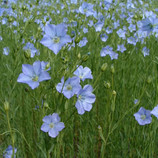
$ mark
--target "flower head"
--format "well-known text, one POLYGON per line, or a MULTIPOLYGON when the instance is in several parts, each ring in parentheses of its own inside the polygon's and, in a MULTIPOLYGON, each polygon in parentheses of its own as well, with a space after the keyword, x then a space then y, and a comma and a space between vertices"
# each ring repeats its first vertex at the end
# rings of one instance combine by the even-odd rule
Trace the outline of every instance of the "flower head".
POLYGON ((143 125, 150 124, 152 120, 151 113, 151 111, 149 110, 147 110, 142 107, 141 107, 138 112, 134 114, 136 120, 138 121, 139 125, 143 125))
POLYGON ((61 80, 61 83, 58 83, 56 87, 57 91, 61 93, 63 93, 64 96, 69 99, 75 94, 77 94, 80 89, 81 89, 80 80, 77 76, 75 76, 71 78, 68 78, 65 82, 64 84, 64 76, 61 80))
POLYGON ((43 38, 40 42, 42 44, 47 47, 51 50, 56 54, 58 53, 63 46, 67 43, 72 41, 71 37, 70 36, 66 34, 66 29, 64 24, 53 25, 49 24, 45 26, 45 34, 43 38))
POLYGON ((77 109, 78 113, 79 114, 81 115, 85 113, 85 111, 90 111, 92 108, 92 103, 94 103, 96 98, 94 94, 92 93, 93 89, 91 85, 85 85, 83 89, 80 89, 80 90, 77 95, 78 98, 76 103, 75 105, 77 109))
MULTIPOLYGON (((9 145, 7 149, 5 151, 3 155, 4 158, 12 158, 13 153, 13 149, 11 145, 9 145)), ((15 155, 17 151, 16 147, 14 150, 14 158, 17 156, 15 155)))
POLYGON ((46 116, 43 118, 43 122, 44 122, 42 126, 41 125, 41 130, 44 132, 48 132, 48 135, 53 138, 54 138, 60 133, 58 132, 65 128, 65 126, 63 122, 60 122, 60 118, 58 114, 56 113, 52 113, 54 114, 46 116))
POLYGON ((17 80, 17 82, 24 83, 28 84, 32 89, 34 89, 39 86, 39 82, 41 82, 45 80, 50 80, 51 78, 48 72, 44 71, 42 71, 41 67, 41 63, 40 61, 36 61, 32 64, 34 65, 24 64, 22 66, 22 72, 24 72, 20 74, 17 80))
POLYGON ((91 74, 91 70, 87 67, 83 68, 82 64, 81 67, 80 65, 74 73, 74 75, 78 76, 83 82, 85 79, 93 79, 93 76, 91 74))

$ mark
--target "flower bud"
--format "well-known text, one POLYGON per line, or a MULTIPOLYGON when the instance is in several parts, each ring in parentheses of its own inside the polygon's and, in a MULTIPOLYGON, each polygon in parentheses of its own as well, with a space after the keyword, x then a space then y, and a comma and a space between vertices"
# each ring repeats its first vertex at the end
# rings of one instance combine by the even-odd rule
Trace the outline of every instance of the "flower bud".
POLYGON ((4 102, 4 107, 5 111, 8 111, 9 109, 9 102, 7 101, 4 102))
POLYGON ((27 59, 29 59, 31 57, 31 53, 30 50, 25 50, 24 54, 27 59))
POLYGON ((112 93, 115 97, 116 95, 116 91, 114 89, 112 93))
POLYGON ((111 65, 111 71, 113 75, 115 72, 114 65, 111 65))
POLYGON ((105 63, 101 66, 101 70, 104 72, 107 68, 108 65, 109 64, 105 63))
POLYGON ((80 53, 77 55, 78 59, 82 58, 81 57, 81 54, 80 53))
POLYGON ((152 81, 152 77, 150 75, 147 79, 147 83, 150 84, 152 81))
POLYGON ((82 61, 85 62, 88 60, 89 56, 87 55, 85 55, 82 57, 82 61))
POLYGON ((104 84, 105 88, 109 89, 111 87, 110 82, 108 82, 104 81, 104 84))
POLYGON ((49 106, 47 102, 44 102, 44 108, 49 108, 49 106))

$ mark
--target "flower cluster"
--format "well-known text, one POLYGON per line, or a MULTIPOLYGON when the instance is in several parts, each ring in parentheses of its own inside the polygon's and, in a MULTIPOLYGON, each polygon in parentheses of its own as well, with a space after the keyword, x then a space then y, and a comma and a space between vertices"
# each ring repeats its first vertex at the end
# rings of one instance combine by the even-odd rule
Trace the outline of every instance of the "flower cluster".
POLYGON ((77 69, 74 73, 75 76, 68 78, 64 83, 64 76, 61 80, 61 83, 58 83, 56 87, 57 91, 61 93, 63 93, 64 96, 69 99, 75 95, 76 93, 77 97, 77 101, 75 105, 77 109, 78 113, 79 114, 81 115, 85 113, 85 111, 90 111, 92 108, 92 103, 96 102, 95 101, 95 95, 92 93, 93 89, 91 85, 85 85, 82 89, 82 86, 80 84, 80 80, 84 81, 86 79, 93 79, 93 77, 91 73, 91 70, 87 67, 83 68, 83 66, 82 65, 77 68, 77 69))

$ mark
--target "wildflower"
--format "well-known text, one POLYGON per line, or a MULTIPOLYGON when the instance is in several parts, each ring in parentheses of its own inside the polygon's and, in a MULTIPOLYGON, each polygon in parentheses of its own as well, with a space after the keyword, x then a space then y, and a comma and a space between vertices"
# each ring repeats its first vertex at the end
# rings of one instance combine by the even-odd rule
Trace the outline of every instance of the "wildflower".
MULTIPOLYGON (((13 148, 10 144, 7 149, 5 151, 3 155, 4 158, 12 158, 13 154, 13 148)), ((17 151, 16 147, 15 149, 14 147, 14 158, 17 156, 15 155, 17 151)))
POLYGON ((36 54, 38 54, 38 50, 36 49, 32 43, 29 42, 27 43, 26 44, 23 48, 23 49, 25 52, 28 58, 29 57, 33 58, 35 55, 36 54))
POLYGON ((63 93, 64 96, 69 99, 75 94, 77 94, 80 89, 81 89, 81 85, 79 84, 80 80, 78 77, 75 76, 71 78, 68 78, 65 82, 64 84, 64 77, 62 77, 61 81, 62 82, 57 84, 56 88, 58 92, 63 93))
POLYGON ((118 45, 117 47, 117 51, 120 51, 122 54, 125 50, 126 52, 126 49, 123 44, 122 45, 118 45))
POLYGON ((7 56, 7 54, 8 56, 10 52, 9 47, 5 47, 4 49, 3 47, 3 54, 7 56))
POLYGON ((94 14, 93 5, 93 4, 88 3, 84 2, 83 3, 79 8, 79 12, 86 15, 87 17, 93 15, 94 14))
POLYGON ((109 37, 105 34, 101 34, 100 37, 103 42, 106 42, 108 38, 109 37))
POLYGON ((91 74, 91 70, 87 67, 83 68, 82 64, 81 67, 80 65, 74 73, 74 75, 78 76, 83 82, 85 79, 93 79, 93 76, 91 74))
POLYGON ((151 114, 152 114, 156 117, 157 117, 158 120, 158 105, 155 107, 154 108, 151 112, 151 114))
POLYGON ((111 58, 111 60, 116 59, 118 58, 118 54, 113 51, 113 48, 107 45, 106 47, 102 48, 101 53, 100 51, 101 57, 103 57, 107 55, 109 55, 111 58))
POLYGON ((79 47, 81 47, 85 46, 88 41, 86 37, 83 37, 83 38, 78 44, 79 47))
POLYGON ((92 103, 94 103, 96 98, 94 94, 92 93, 93 89, 91 85, 85 85, 83 89, 80 89, 80 90, 77 95, 78 98, 76 103, 75 105, 77 109, 78 113, 79 114, 81 115, 85 113, 85 111, 90 111, 92 108, 92 103))
POLYGON ((125 36, 126 32, 127 31, 120 29, 117 31, 118 36, 123 39, 126 39, 126 34, 125 36))
POLYGON ((67 43, 72 41, 71 37, 70 36, 66 34, 66 29, 64 24, 53 25, 49 24, 45 26, 45 34, 43 38, 40 42, 42 44, 47 47, 51 50, 56 54, 58 53, 63 46, 67 43))
POLYGON ((152 120, 151 113, 151 111, 149 110, 147 110, 142 107, 141 107, 138 112, 134 114, 136 120, 138 121, 139 125, 143 125, 150 124, 152 120))
POLYGON ((54 114, 46 116, 43 118, 43 122, 44 122, 42 126, 41 125, 41 130, 44 132, 48 132, 48 135, 53 138, 54 138, 58 135, 61 130, 65 128, 65 126, 63 122, 60 122, 60 118, 58 114, 56 113, 52 113, 54 114))
POLYGON ((150 17, 145 19, 144 19, 140 22, 142 22, 142 25, 141 30, 143 31, 147 31, 148 34, 155 29, 158 29, 158 18, 150 17))
POLYGON ((49 75, 49 73, 45 71, 42 71, 41 67, 41 63, 40 61, 36 61, 32 64, 34 65, 24 64, 22 66, 22 72, 24 72, 20 74, 17 80, 17 82, 25 83, 29 85, 32 89, 34 89, 39 86, 39 82, 41 82, 45 80, 49 80, 52 78, 49 75))
POLYGON ((144 56, 144 57, 149 55, 149 51, 150 51, 147 47, 143 47, 142 51, 144 56))

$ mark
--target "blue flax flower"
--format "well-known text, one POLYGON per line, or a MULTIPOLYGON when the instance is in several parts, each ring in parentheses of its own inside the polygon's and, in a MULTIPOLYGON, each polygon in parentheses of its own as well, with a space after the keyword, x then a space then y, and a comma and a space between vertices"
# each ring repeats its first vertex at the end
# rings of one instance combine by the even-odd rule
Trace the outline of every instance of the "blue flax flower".
POLYGON ((149 17, 149 18, 144 19, 140 22, 142 22, 142 26, 141 30, 143 31, 147 31, 148 34, 155 29, 158 29, 158 19, 153 17, 149 17))
POLYGON ((44 132, 48 132, 48 135, 53 138, 54 138, 58 135, 61 130, 65 128, 65 126, 63 122, 60 122, 60 118, 58 114, 56 113, 52 113, 54 114, 46 116, 43 118, 43 122, 44 122, 42 126, 41 125, 41 130, 44 132))
POLYGON ((49 24, 45 26, 45 34, 43 38, 40 42, 42 44, 47 47, 51 50, 56 54, 58 53, 63 46, 67 43, 72 41, 71 37, 70 36, 66 34, 66 29, 64 24, 53 25, 49 24))
POLYGON ((79 8, 79 12, 86 15, 87 17, 93 15, 94 15, 95 11, 94 13, 93 6, 93 4, 88 3, 84 2, 83 3, 79 8))
POLYGON ((138 112, 134 114, 136 120, 138 121, 139 125, 143 125, 150 124, 152 120, 151 113, 151 111, 149 110, 147 110, 142 107, 141 107, 138 112))
MULTIPOLYGON (((4 158, 12 158, 13 153, 13 149, 11 145, 9 145, 7 149, 5 151, 3 155, 4 158)), ((14 158, 16 158, 16 155, 15 155, 17 151, 16 147, 14 150, 14 158)))
POLYGON ((62 83, 58 83, 56 87, 57 91, 61 93, 63 93, 64 96, 69 99, 75 94, 77 94, 80 89, 81 89, 80 80, 77 76, 75 76, 71 78, 68 78, 65 82, 64 84, 64 77, 62 77, 61 82, 62 83))
POLYGON ((81 115, 85 113, 85 111, 90 111, 92 108, 92 103, 94 103, 96 98, 94 94, 92 93, 93 89, 91 85, 85 85, 83 89, 80 89, 80 90, 77 95, 78 98, 76 103, 75 105, 77 109, 78 113, 79 114, 81 115))
POLYGON ((74 73, 74 75, 78 76, 83 82, 85 79, 93 79, 93 77, 91 73, 91 70, 87 67, 83 68, 83 67, 81 64, 74 73))
POLYGON ((155 107, 154 108, 151 112, 151 114, 155 116, 155 118, 156 116, 158 120, 158 105, 155 107))
POLYGON ((20 74, 17 80, 17 82, 24 83, 28 84, 32 89, 34 89, 39 86, 39 82, 41 82, 45 80, 50 80, 51 78, 48 72, 42 70, 41 66, 41 62, 40 61, 36 61, 32 64, 34 65, 24 64, 22 66, 22 72, 24 72, 20 74))

